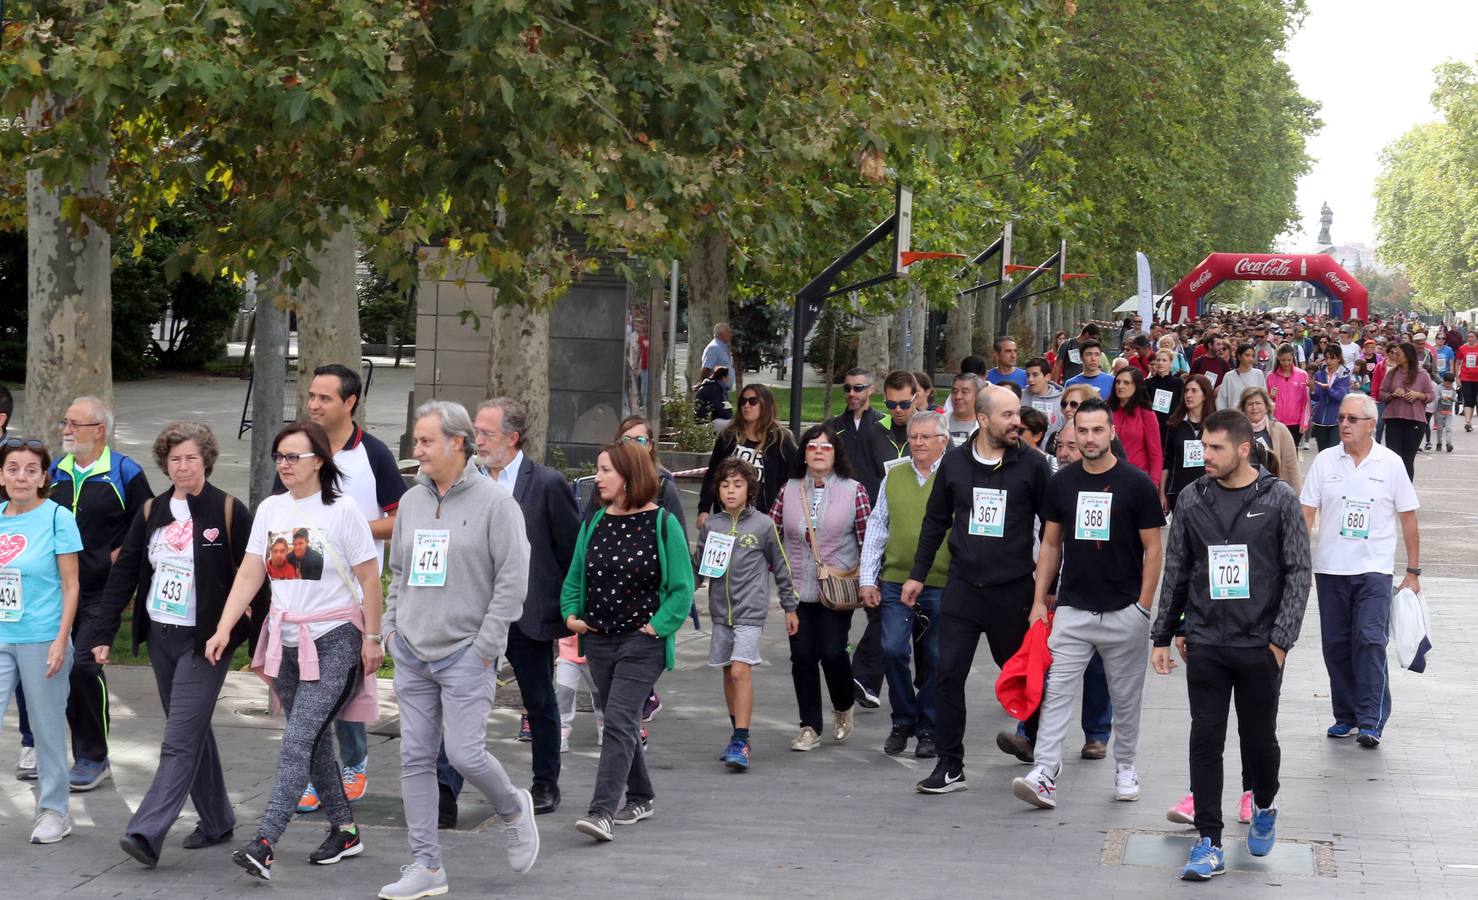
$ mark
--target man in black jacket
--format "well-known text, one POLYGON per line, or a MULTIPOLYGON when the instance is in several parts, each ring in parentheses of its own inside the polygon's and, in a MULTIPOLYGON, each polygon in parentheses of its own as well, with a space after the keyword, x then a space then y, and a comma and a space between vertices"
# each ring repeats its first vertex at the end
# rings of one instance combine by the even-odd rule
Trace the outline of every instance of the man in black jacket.
MULTIPOLYGON (((530 549, 528 592, 521 617, 510 626, 506 657, 514 672, 529 721, 532 738, 533 785, 530 791, 537 814, 553 812, 560 804, 560 720, 552 676, 554 642, 568 634, 559 612, 559 596, 581 524, 572 491, 562 474, 523 455, 523 448, 528 413, 522 402, 501 396, 480 404, 474 421, 479 462, 490 476, 509 489, 522 510, 530 549)), ((461 778, 442 756, 437 765, 442 792, 441 815, 444 824, 455 826, 457 796, 463 783, 461 778)))
POLYGON ((1152 633, 1152 663, 1157 673, 1167 674, 1176 666, 1169 649, 1173 638, 1187 664, 1187 683, 1191 715, 1190 772, 1199 840, 1180 876, 1188 880, 1205 880, 1222 870, 1222 757, 1229 703, 1235 693, 1243 765, 1253 794, 1253 814, 1247 840, 1252 855, 1265 856, 1273 847, 1280 754, 1275 728, 1284 658, 1298 637, 1312 577, 1309 537, 1298 498, 1285 482, 1249 462, 1253 440, 1250 422, 1237 410, 1221 410, 1206 418, 1202 437, 1207 472, 1180 495, 1168 539, 1160 609, 1152 633))
MULTIPOLYGON (((944 793, 966 789, 963 760, 966 711, 964 688, 982 634, 987 639, 993 660, 1000 667, 1018 650, 1026 634, 1034 587, 1034 525, 1048 482, 1048 465, 1042 455, 1019 445, 1020 400, 1012 391, 989 385, 976 396, 978 427, 974 441, 948 452, 938 468, 925 513, 912 572, 902 588, 901 602, 913 606, 946 533, 951 556, 947 580, 940 600, 936 738, 939 756, 934 772, 916 786, 920 793, 944 793)), ((1035 739, 1036 716, 1027 721, 1028 738, 1035 739)))

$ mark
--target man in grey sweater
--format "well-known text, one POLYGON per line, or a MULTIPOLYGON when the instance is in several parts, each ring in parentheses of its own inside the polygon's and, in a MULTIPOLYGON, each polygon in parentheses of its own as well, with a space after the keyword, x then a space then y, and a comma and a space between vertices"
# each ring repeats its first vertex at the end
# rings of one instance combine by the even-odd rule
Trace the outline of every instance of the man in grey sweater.
POLYGON ((487 798, 502 819, 511 867, 520 873, 530 870, 538 854, 539 839, 530 792, 514 787, 502 766, 485 748, 486 726, 496 687, 497 660, 505 652, 510 624, 522 613, 527 586, 530 550, 520 506, 506 489, 480 474, 473 459, 475 435, 468 411, 457 403, 430 401, 416 410, 413 453, 421 467, 414 487, 403 496, 391 543, 391 576, 382 629, 396 665, 394 683, 400 711, 403 804, 413 859, 398 882, 383 887, 380 897, 418 897, 447 890, 437 831, 438 793, 436 759, 443 740, 450 763, 487 798))

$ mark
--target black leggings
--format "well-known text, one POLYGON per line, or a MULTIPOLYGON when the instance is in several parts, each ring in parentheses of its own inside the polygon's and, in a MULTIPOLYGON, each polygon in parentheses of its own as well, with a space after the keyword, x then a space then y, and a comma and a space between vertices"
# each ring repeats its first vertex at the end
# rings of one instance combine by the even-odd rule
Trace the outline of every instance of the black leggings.
POLYGON ((1387 446, 1401 458, 1410 479, 1414 482, 1414 460, 1421 444, 1422 432, 1425 422, 1410 419, 1386 417, 1385 422, 1385 436, 1387 446))
POLYGON ((797 605, 798 627, 795 635, 789 637, 794 687, 802 726, 808 726, 820 732, 822 728, 821 688, 818 664, 825 678, 833 709, 840 712, 851 709, 855 701, 851 663, 847 653, 847 644, 854 611, 839 612, 825 608, 818 602, 802 602, 797 605))

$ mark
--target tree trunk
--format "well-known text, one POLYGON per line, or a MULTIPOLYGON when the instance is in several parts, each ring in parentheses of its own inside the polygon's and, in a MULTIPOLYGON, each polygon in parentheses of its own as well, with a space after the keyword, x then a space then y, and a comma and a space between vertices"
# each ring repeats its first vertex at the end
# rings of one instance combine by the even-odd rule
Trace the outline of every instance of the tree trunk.
POLYGON ((906 366, 912 372, 925 371, 928 309, 928 301, 925 292, 915 282, 910 282, 908 289, 910 301, 910 329, 912 337, 911 351, 906 366))
MULTIPOLYGON (((684 388, 688 390, 699 383, 703 349, 712 338, 714 325, 727 320, 729 314, 727 268, 727 245, 725 236, 716 223, 705 228, 693 243, 687 260, 688 298, 688 354, 686 372, 688 383, 684 388)), ((738 369, 737 348, 731 348, 738 369)))
MULTIPOLYGON (((306 418, 307 405, 306 398, 313 371, 319 366, 338 363, 358 372, 361 366, 362 348, 358 309, 356 236, 352 225, 346 224, 309 258, 318 272, 318 285, 306 282, 298 287, 297 302, 299 375, 297 389, 298 413, 300 418, 306 418)), ((355 408, 355 418, 363 422, 361 397, 360 407, 355 408)))
POLYGON ((956 295, 954 306, 949 309, 944 338, 944 372, 959 373, 961 361, 973 353, 973 339, 975 304, 973 298, 956 295))
POLYGON ((859 336, 858 365, 871 373, 873 382, 881 391, 881 383, 891 369, 890 326, 895 319, 894 315, 879 315, 862 318, 862 329, 859 336))
POLYGON ((289 318, 286 309, 278 304, 279 281, 268 280, 259 290, 254 319, 254 352, 253 357, 251 453, 249 489, 250 504, 253 509, 271 493, 275 470, 270 458, 273 440, 284 418, 286 362, 289 318))
POLYGON ((977 301, 975 314, 976 320, 976 341, 975 346, 981 349, 983 355, 989 358, 985 351, 992 347, 998 329, 999 287, 990 287, 976 295, 977 301))
MULTIPOLYGON (((46 188, 40 170, 27 171, 28 317, 26 352, 27 433, 44 436, 52 447, 60 444, 59 422, 73 398, 88 394, 112 404, 111 336, 111 238, 106 230, 85 216, 75 230, 62 219, 62 206, 72 200, 103 196, 106 191, 106 162, 100 159, 88 170, 86 182, 80 187, 46 188)), ((33 103, 27 117, 29 127, 41 127, 46 111, 55 118, 62 114, 62 103, 55 97, 33 103)))
POLYGON ((496 297, 489 332, 490 348, 488 397, 510 396, 518 398, 528 409, 528 421, 523 451, 531 460, 545 462, 550 398, 549 364, 550 332, 548 311, 519 304, 497 303, 496 297))

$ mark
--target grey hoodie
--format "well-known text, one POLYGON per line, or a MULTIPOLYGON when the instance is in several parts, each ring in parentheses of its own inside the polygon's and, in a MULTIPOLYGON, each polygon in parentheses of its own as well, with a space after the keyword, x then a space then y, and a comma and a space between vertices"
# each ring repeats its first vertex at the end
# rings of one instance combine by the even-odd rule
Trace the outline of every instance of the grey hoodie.
POLYGON ((1048 428, 1043 437, 1043 444, 1061 428, 1065 420, 1060 400, 1065 389, 1060 384, 1049 381, 1047 392, 1042 395, 1036 395, 1027 390, 1022 393, 1021 402, 1023 407, 1035 408, 1048 417, 1048 428))
POLYGON ((709 533, 735 534, 735 543, 726 575, 709 581, 709 600, 711 621, 731 626, 746 625, 763 626, 769 607, 769 580, 766 573, 773 573, 783 609, 788 612, 795 611, 798 600, 792 582, 790 569, 776 525, 771 518, 747 506, 740 514, 737 527, 728 512, 720 510, 705 520, 699 535, 699 553, 705 544, 709 533))
POLYGON ((382 620, 382 632, 388 636, 395 631, 418 659, 427 662, 442 660, 470 645, 488 663, 505 653, 509 625, 520 617, 526 596, 530 551, 521 507, 505 488, 481 474, 471 458, 456 482, 440 498, 430 477, 418 473, 415 485, 402 496, 391 540, 390 555, 391 579, 382 620), (445 586, 419 588, 408 583, 417 529, 449 531, 445 586))

